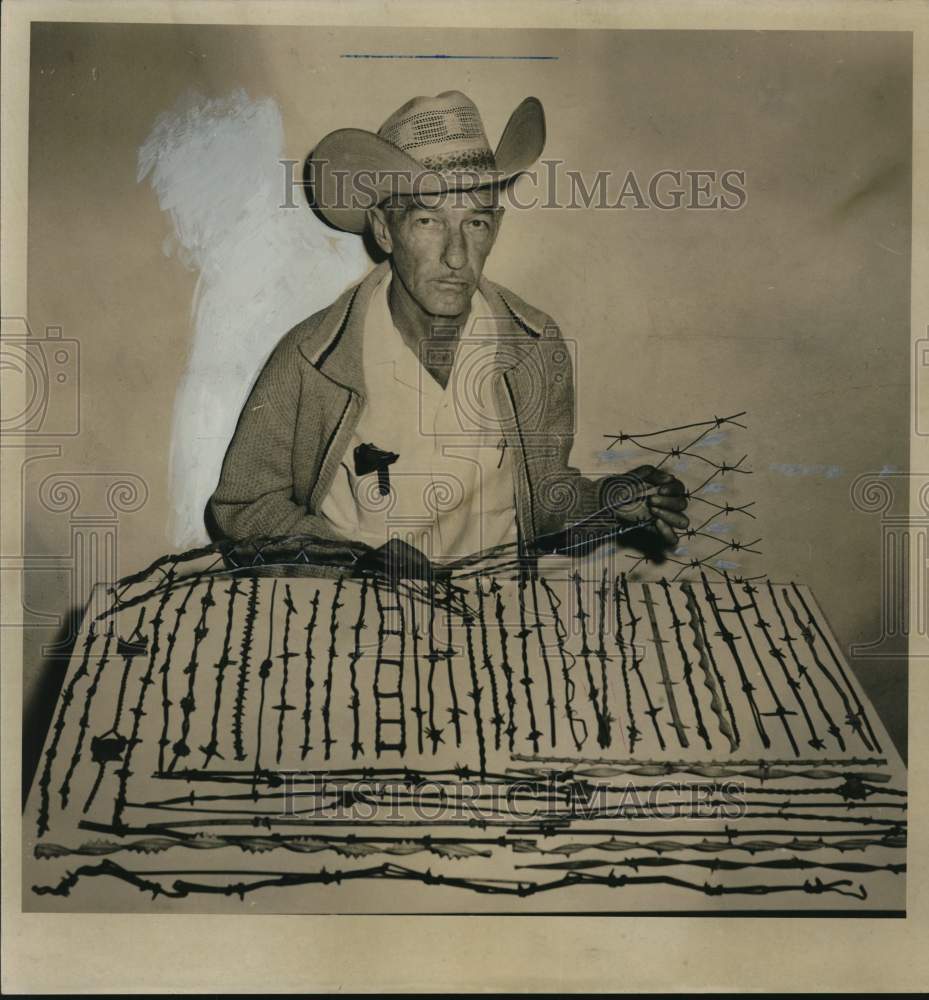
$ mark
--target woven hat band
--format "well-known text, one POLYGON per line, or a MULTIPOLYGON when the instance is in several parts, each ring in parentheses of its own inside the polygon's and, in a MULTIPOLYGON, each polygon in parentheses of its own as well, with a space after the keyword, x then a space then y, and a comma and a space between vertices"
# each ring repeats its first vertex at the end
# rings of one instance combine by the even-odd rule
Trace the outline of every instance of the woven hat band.
POLYGON ((441 94, 434 98, 414 98, 391 116, 381 127, 378 136, 408 154, 429 170, 445 173, 457 171, 492 171, 497 168, 477 107, 463 94, 454 91, 441 94))

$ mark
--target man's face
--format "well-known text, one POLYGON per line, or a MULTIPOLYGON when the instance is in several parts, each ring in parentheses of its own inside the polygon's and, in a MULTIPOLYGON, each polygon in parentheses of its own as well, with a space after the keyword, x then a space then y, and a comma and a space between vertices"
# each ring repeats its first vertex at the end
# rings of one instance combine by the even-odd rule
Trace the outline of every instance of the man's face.
POLYGON ((415 200, 410 196, 403 196, 391 206, 375 210, 372 222, 375 238, 383 250, 391 255, 393 270, 410 295, 426 313, 437 316, 454 317, 465 311, 477 286, 487 257, 496 239, 502 210, 497 207, 493 189, 420 196, 415 200))

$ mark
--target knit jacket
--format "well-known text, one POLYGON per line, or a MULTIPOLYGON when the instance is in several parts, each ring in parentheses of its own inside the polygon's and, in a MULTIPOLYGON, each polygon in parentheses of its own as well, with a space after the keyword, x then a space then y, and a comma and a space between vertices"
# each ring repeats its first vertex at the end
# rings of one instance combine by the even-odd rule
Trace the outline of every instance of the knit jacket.
MULTIPOLYGON (((326 539, 339 539, 320 511, 366 401, 361 355, 364 323, 372 293, 390 266, 386 260, 329 306, 299 323, 279 342, 259 376, 244 407, 228 450, 210 507, 222 535, 237 542, 257 536, 310 535, 326 539)), ((574 389, 571 356, 554 321, 503 287, 484 278, 478 287, 492 309, 495 335, 488 338, 488 356, 471 366, 484 385, 488 374, 501 422, 500 433, 513 459, 515 509, 519 539, 524 543, 540 542, 599 510, 602 480, 592 481, 568 464, 575 427, 574 389)), ((457 398, 465 402, 470 386, 456 387, 457 398)))

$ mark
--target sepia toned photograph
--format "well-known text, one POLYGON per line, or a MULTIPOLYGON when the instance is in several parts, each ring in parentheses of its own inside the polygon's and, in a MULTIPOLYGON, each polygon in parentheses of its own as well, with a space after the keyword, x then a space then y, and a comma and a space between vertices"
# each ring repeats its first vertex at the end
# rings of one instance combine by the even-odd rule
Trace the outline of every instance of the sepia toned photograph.
POLYGON ((929 434, 918 400, 929 339, 914 339, 914 31, 492 26, 420 27, 364 23, 134 23, 35 18, 28 30, 24 305, 2 314, 3 474, 20 499, 18 549, 2 549, 2 578, 20 594, 3 624, 23 652, 16 698, 19 810, 19 899, 21 915, 245 916, 378 917, 381 936, 406 917, 494 919, 501 942, 526 916, 551 918, 582 935, 585 918, 634 919, 645 935, 672 917, 764 935, 788 917, 858 932, 878 917, 889 932, 913 918, 908 766, 915 638, 927 631, 929 489, 911 457, 911 435, 929 434))

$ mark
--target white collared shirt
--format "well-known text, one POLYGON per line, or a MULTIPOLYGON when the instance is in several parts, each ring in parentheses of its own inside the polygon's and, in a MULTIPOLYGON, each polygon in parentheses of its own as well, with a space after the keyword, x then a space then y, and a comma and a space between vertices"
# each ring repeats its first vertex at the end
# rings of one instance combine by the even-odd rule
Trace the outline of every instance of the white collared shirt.
POLYGON ((472 297, 470 318, 462 333, 446 389, 442 388, 403 340, 392 319, 388 302, 389 276, 374 289, 365 321, 362 361, 367 400, 331 488, 319 510, 341 536, 377 547, 396 536, 419 549, 431 560, 450 561, 500 544, 515 543, 517 535, 512 471, 494 401, 491 377, 496 342, 491 310, 479 290, 472 297), (388 467, 389 493, 381 496, 376 472, 355 473, 354 449, 363 443, 400 456, 388 467))

